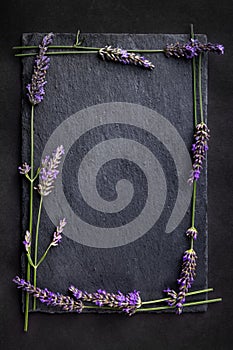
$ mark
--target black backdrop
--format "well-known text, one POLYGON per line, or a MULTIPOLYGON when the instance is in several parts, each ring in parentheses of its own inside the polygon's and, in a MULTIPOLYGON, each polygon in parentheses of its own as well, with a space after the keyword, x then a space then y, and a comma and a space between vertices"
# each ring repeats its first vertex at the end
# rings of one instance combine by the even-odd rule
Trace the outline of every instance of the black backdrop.
POLYGON ((70 349, 127 349, 131 350, 144 349, 231 349, 233 341, 232 304, 233 270, 232 238, 233 234, 233 181, 232 141, 233 119, 232 109, 233 77, 233 32, 232 28, 233 12, 233 0, 212 1, 160 0, 97 1, 93 0, 28 1, 22 0, 17 1, 9 0, 1 4, 0 24, 1 30, 0 72, 1 76, 0 85, 1 160, 0 185, 1 196, 0 271, 0 346, 1 350, 20 349, 61 349, 66 347, 70 349), (188 33, 190 23, 194 23, 196 32, 207 34, 209 41, 224 43, 227 53, 222 57, 211 55, 209 61, 209 101, 208 114, 211 133, 210 150, 208 156, 209 165, 208 206, 209 228, 209 285, 215 287, 215 296, 222 296, 224 302, 210 306, 207 313, 187 314, 178 317, 174 315, 142 315, 138 317, 126 318, 119 315, 51 315, 37 313, 30 316, 30 327, 28 335, 23 333, 23 316, 20 309, 20 296, 11 280, 20 270, 20 180, 16 170, 20 160, 20 145, 21 137, 20 116, 21 94, 20 86, 21 70, 20 60, 14 57, 11 46, 19 44, 22 32, 75 32, 79 28, 84 32, 178 33, 188 33))

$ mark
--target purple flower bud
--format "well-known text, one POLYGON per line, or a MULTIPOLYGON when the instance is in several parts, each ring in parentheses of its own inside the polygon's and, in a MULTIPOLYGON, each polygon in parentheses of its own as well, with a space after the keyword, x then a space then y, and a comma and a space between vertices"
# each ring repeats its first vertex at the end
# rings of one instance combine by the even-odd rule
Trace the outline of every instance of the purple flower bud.
POLYGON ((65 218, 62 220, 60 220, 59 226, 57 226, 56 230, 53 235, 53 239, 51 243, 51 246, 57 246, 60 242, 62 238, 61 232, 62 233, 64 228, 66 224, 66 222, 65 218))
POLYGON ((62 156, 64 153, 64 147, 61 145, 54 151, 51 158, 49 157, 51 156, 46 156, 42 161, 39 177, 39 180, 38 191, 42 196, 46 196, 50 194, 53 188, 53 184, 59 173, 58 167, 61 161, 62 156))
POLYGON ((128 52, 125 50, 118 48, 112 48, 111 46, 107 46, 105 47, 100 49, 99 52, 100 57, 104 60, 122 63, 123 64, 129 64, 142 67, 143 68, 150 69, 154 69, 154 65, 148 60, 144 57, 134 53, 128 52))
POLYGON ((30 282, 26 282, 24 279, 20 279, 17 275, 13 280, 13 282, 17 284, 18 287, 32 295, 34 297, 38 299, 43 303, 49 306, 58 307, 62 308, 63 311, 67 311, 70 312, 75 311, 79 313, 82 312, 83 307, 83 303, 79 300, 75 300, 69 296, 65 296, 59 293, 55 293, 50 291, 46 288, 44 290, 37 287, 34 287, 30 282))
POLYGON ((21 174, 25 175, 28 174, 31 168, 26 162, 24 163, 23 164, 23 165, 18 167, 18 169, 20 173, 21 174))
POLYGON ((195 142, 192 146, 193 156, 193 164, 189 179, 188 180, 189 183, 193 183, 193 182, 198 180, 200 176, 200 174, 202 167, 203 161, 205 158, 206 151, 208 150, 208 143, 207 145, 210 136, 209 133, 210 132, 206 124, 202 122, 196 126, 196 132, 194 135, 195 142))
POLYGON ((31 243, 31 233, 27 230, 25 235, 23 243, 25 247, 25 249, 27 253, 30 251, 31 243))
POLYGON ((182 57, 187 59, 191 59, 196 56, 203 52, 212 52, 220 54, 224 54, 224 46, 220 44, 214 44, 210 43, 204 44, 200 43, 197 39, 192 39, 188 42, 183 44, 181 44, 178 42, 174 44, 170 44, 165 47, 164 52, 167 57, 171 57, 180 58, 182 57))
POLYGON ((196 228, 195 227, 191 227, 186 231, 186 235, 189 237, 194 239, 195 241, 197 238, 198 232, 196 228))
POLYGON ((140 293, 135 290, 125 295, 119 290, 117 294, 109 293, 104 290, 98 289, 95 293, 91 294, 92 293, 83 292, 71 285, 69 289, 71 291, 74 297, 80 300, 93 303, 98 306, 106 306, 119 309, 128 314, 131 315, 141 306, 141 302, 140 293))

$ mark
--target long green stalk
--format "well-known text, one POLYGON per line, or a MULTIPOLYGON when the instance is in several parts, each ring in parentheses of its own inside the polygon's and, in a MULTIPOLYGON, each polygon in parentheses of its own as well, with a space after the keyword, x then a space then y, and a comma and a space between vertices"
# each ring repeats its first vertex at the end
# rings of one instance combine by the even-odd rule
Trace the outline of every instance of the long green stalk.
MULTIPOLYGON (((221 302, 222 300, 222 298, 216 298, 218 299, 213 299, 197 301, 196 302, 184 303, 183 306, 184 307, 200 305, 211 303, 217 302, 221 302)), ((159 311, 164 310, 173 309, 176 307, 174 306, 161 306, 163 307, 147 308, 140 308, 135 311, 137 312, 154 311, 159 311)))
MULTIPOLYGON (((32 180, 34 176, 34 105, 32 105, 31 108, 31 134, 30 155, 30 164, 31 168, 30 172, 31 178, 32 180)), ((30 181, 30 189, 29 210, 29 231, 32 237, 33 225, 33 192, 34 190, 33 185, 33 181, 30 181)), ((28 328, 29 307, 29 293, 26 293, 25 304, 24 328, 24 331, 27 332, 28 328)), ((30 281, 31 273, 31 267, 29 261, 27 263, 27 271, 26 275, 27 277, 27 281, 30 281)))
MULTIPOLYGON (((34 275, 33 282, 35 288, 37 285, 37 266, 38 248, 39 232, 39 228, 41 216, 42 206, 43 200, 43 196, 40 197, 40 202, 38 212, 37 223, 36 227, 35 242, 34 260, 34 266, 35 264, 34 271, 34 275)), ((33 310, 36 310, 36 298, 34 298, 33 303, 33 310)))

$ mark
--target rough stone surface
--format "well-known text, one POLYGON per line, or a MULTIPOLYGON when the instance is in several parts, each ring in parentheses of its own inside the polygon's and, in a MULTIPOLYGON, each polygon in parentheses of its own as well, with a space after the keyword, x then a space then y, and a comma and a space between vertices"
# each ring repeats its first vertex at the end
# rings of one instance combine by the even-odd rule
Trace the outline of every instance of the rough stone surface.
MULTIPOLYGON (((47 76, 46 95, 43 102, 35 108, 35 165, 39 166, 42 155, 49 147, 50 139, 62 122, 73 116, 77 117, 76 127, 81 129, 79 138, 68 147, 59 182, 70 209, 80 219, 80 227, 77 223, 77 237, 71 236, 73 222, 68 224, 60 246, 52 249, 38 271, 38 284, 41 288, 46 287, 51 290, 66 293, 70 283, 80 288, 92 292, 100 287, 113 292, 119 290, 126 292, 135 289, 140 290, 143 301, 163 297, 162 290, 167 287, 177 289, 176 281, 180 272, 182 254, 189 246, 189 242, 185 236, 185 231, 190 225, 190 206, 182 219, 169 233, 166 228, 178 196, 180 180, 175 158, 179 156, 179 140, 165 130, 161 129, 158 122, 158 136, 153 135, 157 124, 150 124, 149 114, 165 118, 179 134, 189 151, 191 147, 193 130, 192 74, 191 62, 180 59, 167 59, 161 52, 159 54, 144 54, 156 65, 153 71, 103 61, 93 54, 51 56, 51 63, 47 76), (129 243, 110 248, 98 247, 98 232, 108 235, 108 231, 115 232, 136 219, 145 208, 149 194, 154 193, 149 187, 154 168, 156 194, 154 211, 158 217, 154 224, 143 234, 129 243), (142 126, 137 126, 127 112, 124 121, 118 116, 134 107, 136 117, 140 116, 141 108, 145 108, 145 115, 141 115, 142 126), (95 180, 95 192, 91 178, 90 168, 96 169, 100 157, 109 159, 98 168, 95 180), (88 235, 88 229, 91 225, 95 236, 93 246, 82 243, 88 235), (89 119, 94 120, 93 108, 96 104, 96 123, 92 128, 89 119), (157 208, 164 200, 164 205, 159 214, 157 208), (170 148, 159 139, 162 134, 170 148), (110 141, 105 148, 100 148, 104 142, 110 141), (155 157, 155 166, 148 156, 155 157), (93 198, 94 191, 98 200, 90 202, 93 198), (101 109, 106 102, 106 114, 101 109), (121 103, 119 111, 114 102, 121 103), (80 165, 86 159, 86 167, 80 165), (137 154, 141 161, 137 163, 137 154), (119 145, 114 143, 120 141, 119 145)), ((189 39, 189 35, 139 34, 84 34, 86 46, 104 47, 106 45, 131 49, 136 48, 146 49, 163 48, 167 43, 184 42, 189 39)), ((198 257, 197 277, 192 289, 207 288, 207 187, 205 167, 197 187, 196 225, 200 234, 195 246, 198 257)), ((43 253, 51 239, 57 214, 57 220, 64 211, 63 202, 57 202, 57 187, 52 195, 45 199, 40 228, 39 257, 43 253), (54 204, 53 216, 48 214, 49 210, 54 204)), ((23 58, 22 89, 23 93, 22 112, 22 160, 29 162, 30 140, 30 105, 27 100, 25 87, 31 78, 34 57, 23 58)), ((23 198, 22 223, 23 233, 28 227, 28 183, 23 184, 23 198)), ((72 34, 55 34, 54 44, 72 45, 76 37, 72 34)), ((203 99, 205 116, 207 111, 207 59, 203 59, 203 99)), ((36 45, 40 42, 43 34, 23 34, 23 45, 36 45)), ((61 144, 67 145, 74 135, 69 127, 64 130, 64 138, 57 136, 57 145, 61 144)), ((205 311, 207 306, 197 306, 188 311, 205 311)), ((49 309, 38 303, 38 311, 55 312, 49 309)), ((145 218, 138 225, 139 231, 148 223, 145 218)), ((132 232, 128 230, 125 234, 125 243, 132 232)), ((198 35, 199 41, 206 41, 206 36, 198 35)), ((35 208, 38 208, 38 197, 35 193, 35 208)), ((184 157, 185 167, 189 166, 188 160, 184 157)), ((34 209, 34 220, 35 225, 37 209, 34 209)), ((190 200, 187 191, 184 201, 190 200)), ((21 266, 25 269, 24 258, 21 266)))

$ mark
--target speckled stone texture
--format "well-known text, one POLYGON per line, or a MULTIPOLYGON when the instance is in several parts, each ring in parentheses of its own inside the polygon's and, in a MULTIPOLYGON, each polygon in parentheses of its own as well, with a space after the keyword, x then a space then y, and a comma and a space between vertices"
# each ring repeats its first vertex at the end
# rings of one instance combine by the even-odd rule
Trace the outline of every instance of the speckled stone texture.
MULTIPOLYGON (((77 218, 76 222, 68 222, 61 244, 52 250, 38 270, 38 286, 62 293, 66 293, 70 284, 91 292, 99 288, 114 292, 118 290, 126 292, 136 289, 141 291, 142 300, 158 299, 164 296, 162 290, 168 287, 177 289, 176 281, 180 272, 183 252, 189 248, 189 242, 185 235, 185 231, 190 225, 190 208, 188 204, 185 214, 173 227, 171 232, 167 232, 166 227, 177 199, 179 188, 179 171, 176 167, 176 152, 179 158, 179 140, 162 128, 159 123, 149 124, 153 114, 165 118, 172 130, 176 130, 189 151, 192 143, 193 124, 192 73, 191 62, 180 59, 166 58, 163 53, 144 55, 156 65, 153 71, 111 62, 103 62, 97 54, 63 55, 51 56, 51 62, 47 77, 46 94, 43 102, 35 108, 35 165, 39 166, 41 158, 47 143, 54 132, 63 122, 72 116, 76 116, 76 126, 80 133, 79 137, 68 147, 60 176, 62 191, 72 213, 77 218), (103 247, 103 242, 98 241, 98 234, 118 234, 124 225, 133 224, 145 207, 150 195, 155 196, 154 207, 149 206, 150 215, 139 222, 134 228, 145 232, 126 242, 132 232, 126 231, 125 244, 112 247, 103 247), (106 156, 108 160, 98 169, 95 180, 95 189, 99 202, 91 199, 94 192, 91 180, 90 167, 106 156), (147 222, 164 200, 164 205, 153 225, 147 229, 147 222), (157 186, 155 195, 149 185, 153 169, 159 170, 154 176, 157 186), (171 150, 158 136, 164 133, 171 150), (121 117, 117 117, 119 112, 116 102, 121 103, 121 117), (157 160, 154 169, 149 155, 157 160), (106 148, 96 147, 110 141, 106 148), (86 236, 92 244, 84 244, 86 236), (130 114, 134 110, 136 123, 130 114), (77 238, 73 233, 77 227, 77 238), (119 148, 114 143, 120 141, 119 148), (104 103, 108 104, 104 112, 104 103), (124 122, 122 115, 126 111, 124 122), (137 154, 141 161, 137 163, 137 154), (159 133, 156 137, 154 129, 159 133), (129 145, 125 140, 132 141, 129 145), (85 161, 86 167, 81 165, 85 161), (96 148, 96 152, 90 153, 96 148)), ((167 43, 184 42, 189 41, 189 34, 83 34, 86 46, 103 47, 107 45, 129 49, 147 49, 164 48, 167 43)), ((200 234, 194 248, 198 254, 197 276, 192 288, 195 290, 207 287, 207 186, 205 165, 197 187, 196 225, 200 234)), ((22 58, 23 71, 22 78, 22 161, 30 161, 30 105, 27 100, 25 86, 31 79, 34 57, 22 58)), ((43 253, 50 241, 55 227, 56 211, 59 215, 68 211, 52 193, 50 198, 46 198, 42 213, 39 242, 39 257, 43 253), (54 204, 53 216, 47 213, 54 204)), ((28 214, 29 188, 27 183, 23 181, 22 222, 22 233, 28 228, 28 214)), ((75 34, 55 34, 54 45, 72 45, 75 41, 75 34)), ((206 55, 203 60, 203 92, 204 114, 207 114, 207 60, 206 55)), ((38 45, 44 35, 40 33, 23 34, 23 45, 38 45)), ((57 136, 57 143, 67 145, 74 136, 68 126, 62 135, 57 136)), ((35 192, 34 221, 35 225, 39 198, 35 192)), ((205 311, 208 306, 196 306, 186 311, 205 311)), ((55 312, 38 302, 38 311, 55 312)), ((198 35, 198 40, 206 42, 206 35, 198 35)), ((22 268, 25 273, 25 260, 23 255, 22 268)), ((191 198, 187 195, 183 200, 189 202, 191 198)))

